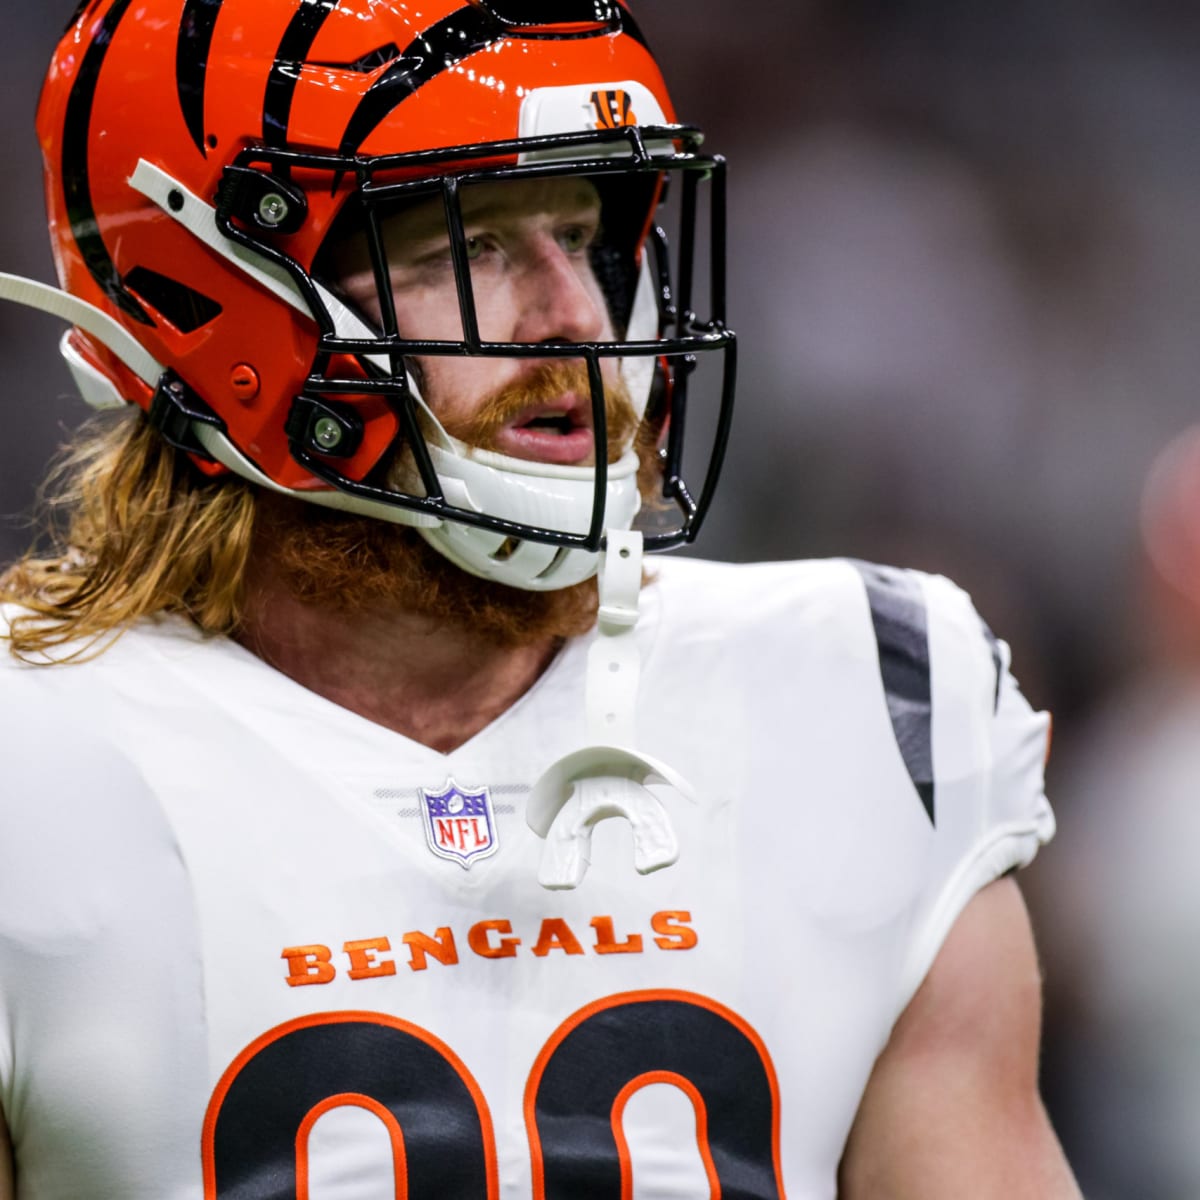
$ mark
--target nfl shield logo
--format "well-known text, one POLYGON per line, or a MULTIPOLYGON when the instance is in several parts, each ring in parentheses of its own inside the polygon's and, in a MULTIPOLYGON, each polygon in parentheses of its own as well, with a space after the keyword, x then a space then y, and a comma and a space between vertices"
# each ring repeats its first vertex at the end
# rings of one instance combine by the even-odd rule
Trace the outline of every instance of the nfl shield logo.
POLYGON ((425 830, 429 846, 436 856, 459 863, 464 869, 469 869, 475 861, 489 857, 498 851, 498 834, 491 797, 486 787, 473 790, 460 788, 451 777, 441 792, 420 789, 425 830))

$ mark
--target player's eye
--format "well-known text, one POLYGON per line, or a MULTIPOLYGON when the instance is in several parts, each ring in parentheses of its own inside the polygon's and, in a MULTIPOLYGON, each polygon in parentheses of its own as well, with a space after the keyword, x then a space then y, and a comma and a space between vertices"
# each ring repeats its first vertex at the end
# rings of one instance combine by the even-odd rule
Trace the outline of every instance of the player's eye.
POLYGON ((594 231, 583 225, 566 227, 559 235, 560 244, 567 253, 574 254, 580 253, 587 249, 591 244, 594 235, 594 231))
POLYGON ((468 260, 476 260, 481 256, 484 250, 484 242, 482 238, 475 236, 467 236, 465 240, 466 248, 466 252, 468 260))

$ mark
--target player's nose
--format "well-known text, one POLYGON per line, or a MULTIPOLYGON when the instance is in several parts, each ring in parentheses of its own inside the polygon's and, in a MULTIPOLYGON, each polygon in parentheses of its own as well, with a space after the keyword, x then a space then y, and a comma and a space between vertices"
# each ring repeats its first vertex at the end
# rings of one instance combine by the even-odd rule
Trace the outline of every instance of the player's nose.
POLYGON ((581 342, 600 340, 607 335, 609 327, 608 317, 602 293, 586 262, 567 252, 553 237, 539 238, 530 251, 520 277, 517 301, 519 306, 516 340, 533 343, 554 340, 581 342))

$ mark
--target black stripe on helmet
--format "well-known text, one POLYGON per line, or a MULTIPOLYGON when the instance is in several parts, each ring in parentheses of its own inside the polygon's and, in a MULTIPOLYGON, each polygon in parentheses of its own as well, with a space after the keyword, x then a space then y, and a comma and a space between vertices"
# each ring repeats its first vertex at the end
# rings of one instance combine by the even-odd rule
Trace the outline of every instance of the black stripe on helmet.
POLYGON ((653 57, 653 54, 645 37, 630 11, 622 4, 619 8, 621 31, 639 44, 653 57))
POLYGON ((64 31, 64 35, 69 32, 84 15, 85 12, 94 0, 78 0, 77 6, 73 14, 66 24, 64 31))
POLYGON ((304 0, 290 22, 279 47, 268 81, 264 100, 263 135, 268 145, 281 146, 286 144, 294 95, 299 78, 300 69, 326 20, 341 0, 304 0))
POLYGON ((353 155, 395 109, 424 85, 446 70, 505 36, 506 31, 490 16, 474 6, 467 6, 445 17, 411 42, 401 53, 399 58, 366 93, 349 123, 340 147, 342 154, 353 155))
POLYGON ((139 302, 125 287, 100 233, 91 194, 88 145, 92 113, 99 77, 112 40, 132 0, 115 0, 100 22, 81 63, 67 103, 63 132, 62 165, 63 191, 72 234, 88 271, 114 304, 137 321, 152 327, 156 324, 139 302))
POLYGON ((931 675, 927 610, 918 578, 908 571, 850 560, 862 578, 866 590, 879 659, 882 685, 893 732, 908 774, 931 823, 935 823, 935 792, 932 753, 932 716, 931 675))
POLYGON ((180 104, 185 122, 193 141, 202 154, 206 156, 204 116, 208 60, 217 19, 224 0, 185 0, 180 26, 176 54, 176 79, 180 104))

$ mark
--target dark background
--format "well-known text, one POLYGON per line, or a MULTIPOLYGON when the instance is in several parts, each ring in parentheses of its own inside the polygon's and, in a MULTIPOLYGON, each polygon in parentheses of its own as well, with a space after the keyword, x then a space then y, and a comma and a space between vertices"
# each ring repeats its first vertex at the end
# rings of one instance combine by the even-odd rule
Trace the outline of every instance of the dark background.
MULTIPOLYGON (((644 0, 635 11, 663 63, 681 118, 701 125, 732 164, 730 312, 741 337, 740 414, 721 497, 699 550, 738 560, 847 554, 949 573, 973 594, 990 625, 1015 645, 1014 668, 1036 705, 1054 710, 1058 733, 1049 776, 1061 834, 1025 879, 1046 950, 1049 1044, 1046 1095, 1090 1197, 1200 1195, 1187 1077, 1168 1088, 1153 1064, 1200 1042, 1200 981, 1177 981, 1181 1018, 1169 1034, 1144 1016, 1146 1049, 1125 1050, 1139 983, 1153 991, 1157 958, 1122 973, 1128 940, 1149 937, 1146 926, 1112 934, 1081 896, 1142 887, 1126 877, 1113 811, 1138 809, 1163 757, 1145 750, 1163 721, 1181 721, 1200 616, 1165 600, 1139 545, 1139 499, 1149 469, 1163 445, 1196 420, 1200 344, 1191 327, 1200 297, 1200 7, 1173 0, 644 0), (1112 757, 1135 712, 1154 696, 1142 753, 1148 768, 1096 798, 1134 751, 1112 757)), ((61 328, 51 319, 0 307, 5 395, 0 423, 0 560, 26 542, 33 487, 62 436, 84 413, 55 351, 61 328)), ((0 268, 50 281, 33 119, 40 75, 75 0, 8 5, 2 46, 0 268)), ((1192 778, 1187 746, 1200 742, 1184 719, 1175 777, 1186 809, 1192 778)), ((1158 818, 1165 844, 1176 816, 1168 804, 1158 818)), ((1190 892, 1177 899, 1182 932, 1193 908, 1190 892)))

